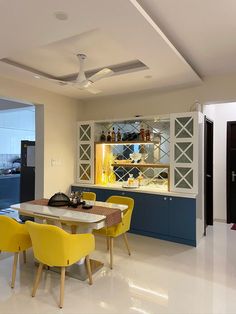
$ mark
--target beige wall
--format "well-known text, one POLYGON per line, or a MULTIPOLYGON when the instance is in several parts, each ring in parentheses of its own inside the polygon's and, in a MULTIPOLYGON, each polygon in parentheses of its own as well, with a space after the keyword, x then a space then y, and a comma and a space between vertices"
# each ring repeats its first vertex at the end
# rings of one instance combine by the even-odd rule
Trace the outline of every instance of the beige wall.
POLYGON ((40 150, 36 164, 38 176, 38 180, 43 180, 44 186, 38 182, 36 184, 38 190, 37 196, 44 195, 46 198, 59 191, 65 192, 69 189, 70 184, 74 182, 75 176, 76 137, 76 123, 81 117, 82 104, 77 100, 62 96, 36 88, 8 79, 0 78, 0 97, 6 97, 44 105, 44 115, 42 112, 42 106, 38 112, 38 116, 39 122, 36 126, 38 133, 37 143, 40 145, 40 150), (51 162, 52 159, 56 160, 59 164, 52 167, 51 162))
POLYGON ((236 100, 236 76, 232 76, 216 77, 207 79, 200 85, 183 89, 179 89, 174 91, 158 92, 151 91, 147 92, 141 92, 127 95, 99 98, 92 100, 86 100, 85 103, 86 103, 83 116, 85 120, 96 119, 94 120, 100 119, 132 117, 136 115, 142 115, 163 114, 173 112, 182 112, 189 111, 190 106, 197 100, 203 104, 208 103, 227 102, 236 100))

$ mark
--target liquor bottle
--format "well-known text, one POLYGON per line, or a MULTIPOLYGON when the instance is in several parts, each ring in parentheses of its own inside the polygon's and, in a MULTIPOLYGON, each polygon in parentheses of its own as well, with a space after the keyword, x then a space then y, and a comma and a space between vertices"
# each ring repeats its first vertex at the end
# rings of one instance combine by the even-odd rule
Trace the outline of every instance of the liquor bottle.
POLYGON ((108 131, 107 140, 107 142, 111 142, 111 134, 110 133, 112 132, 108 131))
POLYGON ((138 185, 141 186, 143 185, 143 178, 144 180, 142 173, 143 172, 139 172, 139 175, 137 179, 138 181, 138 185))
POLYGON ((140 140, 143 141, 145 140, 145 131, 143 126, 141 123, 140 134, 140 140))
POLYGON ((145 139, 146 141, 150 141, 150 132, 149 127, 148 127, 145 132, 145 139))
POLYGON ((111 137, 111 141, 114 142, 116 141, 116 134, 113 126, 111 137))
POLYGON ((117 137, 117 141, 121 141, 122 136, 121 135, 120 128, 118 128, 117 137))
POLYGON ((106 141, 106 137, 104 131, 102 131, 102 133, 100 137, 100 141, 102 142, 106 141))

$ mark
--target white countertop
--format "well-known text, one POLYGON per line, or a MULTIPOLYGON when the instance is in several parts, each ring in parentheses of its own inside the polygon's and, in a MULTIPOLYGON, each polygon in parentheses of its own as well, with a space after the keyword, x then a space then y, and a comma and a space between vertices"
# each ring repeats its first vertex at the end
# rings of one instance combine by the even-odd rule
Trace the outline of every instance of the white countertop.
POLYGON ((142 193, 153 194, 169 196, 177 197, 192 198, 196 198, 197 195, 192 193, 181 193, 168 191, 164 185, 164 187, 160 185, 160 187, 144 186, 143 186, 136 188, 130 189, 132 188, 125 188, 121 186, 123 185, 113 184, 109 184, 105 186, 104 185, 88 184, 75 183, 71 186, 76 186, 88 188, 92 188, 107 189, 123 191, 129 192, 142 193))

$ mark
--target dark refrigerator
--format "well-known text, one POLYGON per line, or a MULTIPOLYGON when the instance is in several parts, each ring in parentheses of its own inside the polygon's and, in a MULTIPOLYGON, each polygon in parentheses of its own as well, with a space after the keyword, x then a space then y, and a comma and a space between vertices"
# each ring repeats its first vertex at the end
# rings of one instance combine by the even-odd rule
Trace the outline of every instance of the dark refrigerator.
POLYGON ((20 187, 20 202, 24 202, 32 200, 36 199, 35 198, 35 141, 31 141, 23 140, 21 142, 21 166, 20 187))

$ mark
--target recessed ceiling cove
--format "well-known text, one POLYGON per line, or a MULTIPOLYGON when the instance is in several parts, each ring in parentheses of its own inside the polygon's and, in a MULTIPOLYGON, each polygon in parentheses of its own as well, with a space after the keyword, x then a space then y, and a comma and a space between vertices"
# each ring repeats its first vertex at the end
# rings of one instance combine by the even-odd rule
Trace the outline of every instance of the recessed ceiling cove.
POLYGON ((3 5, 0 11, 1 27, 0 31, 1 43, 0 59, 0 75, 28 84, 79 99, 128 93, 142 90, 155 89, 159 90, 201 83, 201 79, 161 30, 158 26, 135 0, 102 0, 98 1, 90 0, 73 0, 69 1, 55 0, 48 1, 43 5, 36 3, 32 4, 26 0, 22 0, 19 5, 18 0, 12 0, 18 15, 14 15, 7 5, 3 5), (109 69, 112 74, 96 81, 96 87, 101 93, 92 95, 85 89, 80 89, 81 85, 71 84, 57 84, 52 79, 68 82, 73 81, 78 77, 81 65, 78 61, 77 54, 85 54, 87 58, 83 65, 83 69, 87 84, 91 76, 105 68, 109 69), (61 21, 54 18, 53 13, 59 10, 67 13, 68 19, 61 21), (50 78, 45 81, 42 77, 50 78), (9 31, 14 28, 14 33, 9 31))

